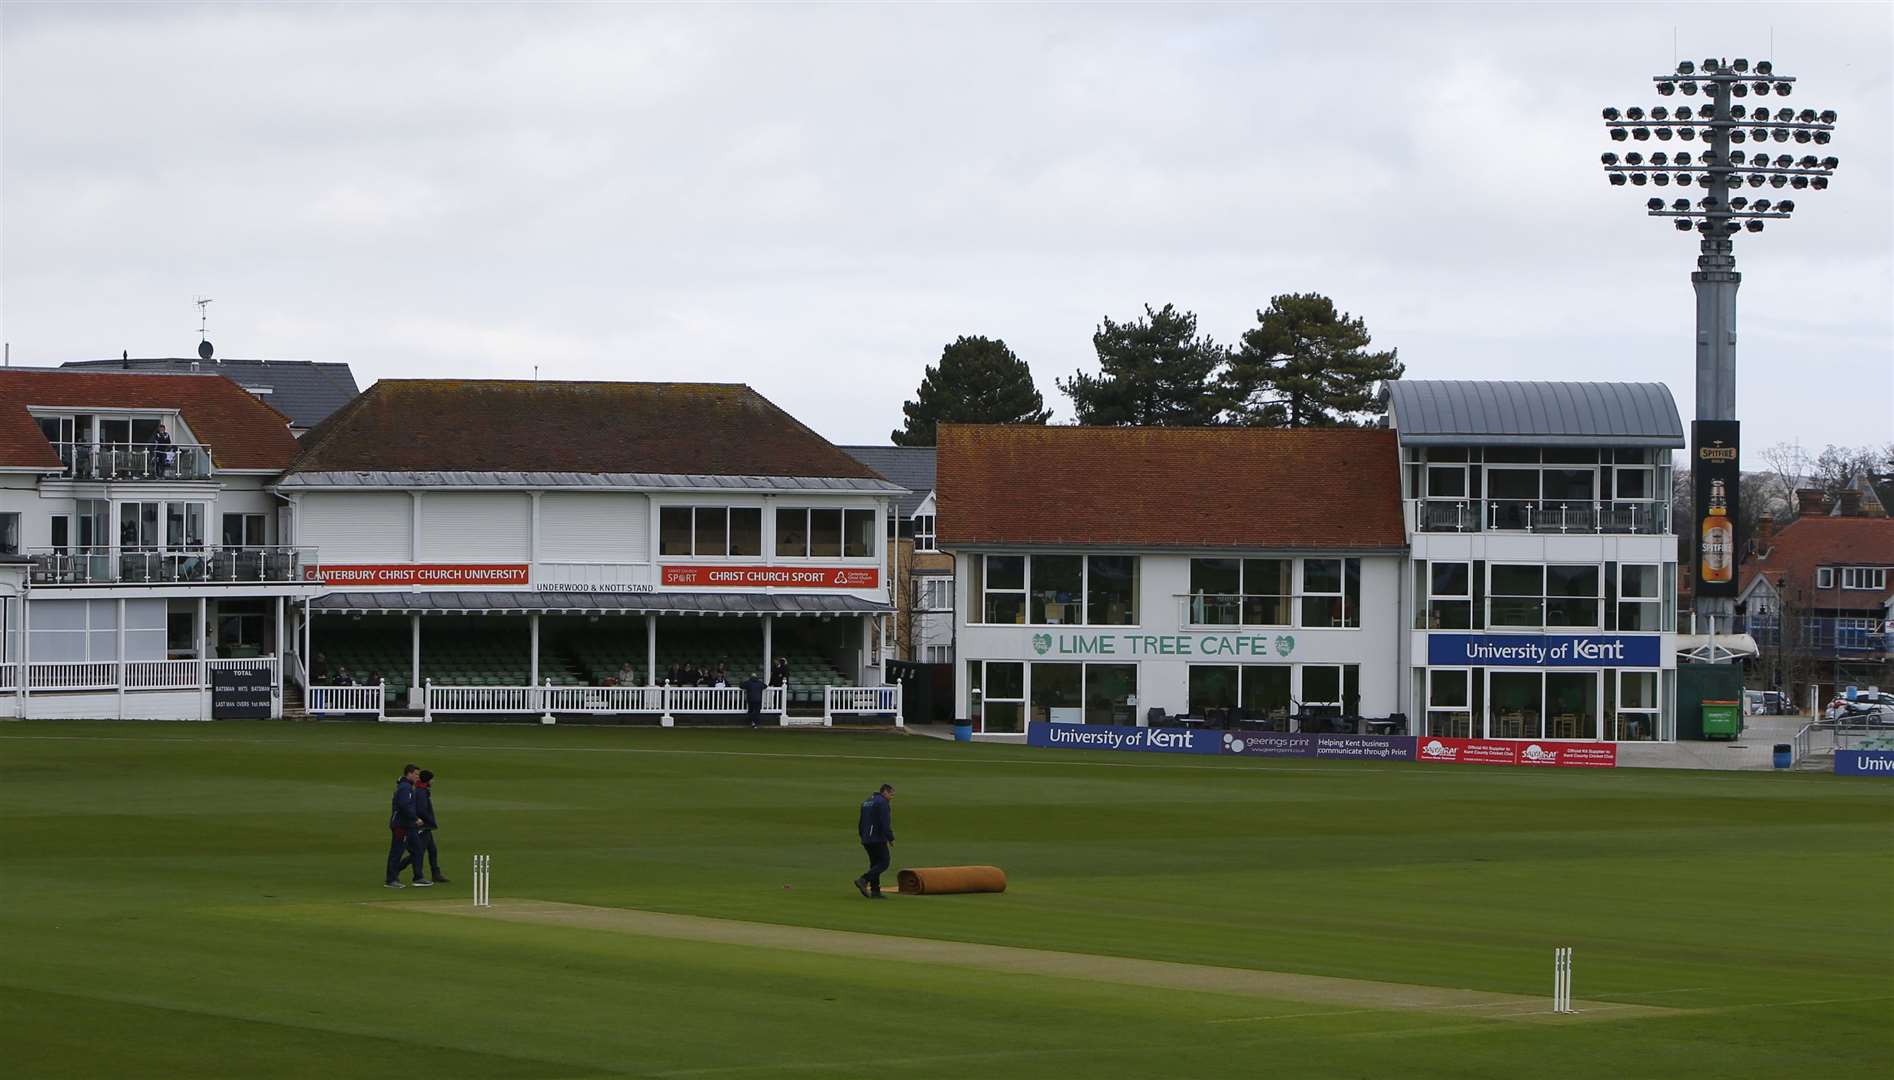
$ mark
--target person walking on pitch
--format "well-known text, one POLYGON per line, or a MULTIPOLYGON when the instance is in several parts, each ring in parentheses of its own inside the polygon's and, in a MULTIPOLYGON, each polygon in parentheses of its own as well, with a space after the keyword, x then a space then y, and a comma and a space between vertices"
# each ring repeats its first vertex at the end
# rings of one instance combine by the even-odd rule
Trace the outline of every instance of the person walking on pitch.
MULTIPOLYGON (((432 771, 424 769, 419 772, 414 792, 416 813, 421 821, 421 845, 427 857, 427 864, 431 871, 430 880, 437 884, 450 882, 441 871, 435 832, 439 828, 433 805, 431 785, 436 775, 432 771)), ((422 868, 417 856, 413 864, 417 878, 422 868)), ((409 864, 404 858, 403 866, 409 864)))
POLYGON ((889 868, 891 861, 890 849, 895 839, 891 819, 891 802, 896 789, 890 784, 883 783, 877 791, 861 803, 858 821, 859 838, 869 860, 868 870, 853 883, 862 896, 872 899, 884 899, 879 876, 889 868))
POLYGON ((432 881, 422 876, 423 856, 420 835, 421 819, 416 811, 415 787, 420 771, 417 765, 407 764, 394 790, 389 824, 391 839, 387 860, 385 887, 402 888, 398 873, 403 865, 413 865, 415 886, 422 887, 432 886, 432 881))

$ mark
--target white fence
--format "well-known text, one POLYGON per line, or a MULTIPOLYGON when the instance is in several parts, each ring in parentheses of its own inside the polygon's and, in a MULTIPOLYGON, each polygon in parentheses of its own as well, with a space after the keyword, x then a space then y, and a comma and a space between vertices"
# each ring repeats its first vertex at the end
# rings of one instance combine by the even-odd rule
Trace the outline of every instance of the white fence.
MULTIPOLYGON (((740 716, 748 713, 746 692, 740 687, 655 687, 521 686, 456 687, 436 686, 429 681, 424 688, 424 719, 439 714, 538 715, 547 720, 555 715, 740 716)), ((870 688, 828 688, 827 693, 845 692, 843 712, 899 712, 899 687, 870 688), (870 696, 847 696, 858 689, 870 696)), ((766 687, 761 710, 781 724, 828 723, 826 716, 801 719, 786 716, 786 690, 782 687, 766 687)))
MULTIPOLYGON (((273 657, 208 659, 202 662, 194 659, 125 661, 36 661, 25 664, 28 690, 34 692, 74 692, 168 690, 202 690, 210 688, 212 672, 223 669, 268 670, 274 683, 277 660, 273 657)), ((0 690, 18 690, 20 663, 0 664, 0 690)))
POLYGON ((871 715, 888 715, 897 727, 904 726, 901 710, 902 700, 902 685, 896 684, 872 687, 829 687, 825 688, 823 724, 831 725, 836 714, 871 715))
POLYGON ((371 715, 380 718, 385 717, 385 683, 372 685, 308 686, 305 692, 305 711, 311 715, 371 715))

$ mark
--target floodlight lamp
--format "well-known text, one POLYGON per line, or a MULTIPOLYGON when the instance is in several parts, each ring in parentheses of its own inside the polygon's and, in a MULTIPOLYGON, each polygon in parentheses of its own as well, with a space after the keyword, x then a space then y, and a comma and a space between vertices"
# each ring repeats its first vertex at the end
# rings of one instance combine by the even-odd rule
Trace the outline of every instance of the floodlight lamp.
POLYGON ((1817 176, 1812 178, 1808 178, 1810 187, 1814 190, 1825 190, 1829 185, 1828 178, 1821 176, 1817 176))
POLYGON ((1676 184, 1680 186, 1690 186, 1693 181, 1692 175, 1688 173, 1678 173, 1674 179, 1676 184))
POLYGON ((1786 82, 1778 82, 1774 84, 1775 93, 1779 96, 1790 96, 1793 84, 1786 82))
POLYGON ((1725 222, 1723 231, 1727 234, 1733 235, 1740 231, 1741 225, 1734 220, 1725 222))
POLYGON ((1706 74, 1716 74, 1720 69, 1720 64, 1717 58, 1706 58, 1702 61, 1701 70, 1706 74))
POLYGON ((1732 83, 1729 88, 1733 96, 1738 97, 1747 97, 1748 89, 1747 84, 1739 83, 1732 83))
POLYGON ((1601 154, 1601 163, 1606 166, 1613 166, 1617 164, 1619 160, 1618 154, 1612 152, 1605 152, 1601 154))
POLYGON ((1618 109, 1614 107, 1607 107, 1602 110, 1602 114, 1604 121, 1613 122, 1620 119, 1620 113, 1618 109))
POLYGON ((1625 141, 1628 137, 1626 130, 1622 128, 1612 128, 1609 133, 1611 139, 1615 141, 1625 141))
MULTIPOLYGON (((1799 160, 1798 164, 1803 168, 1818 168, 1820 164, 1819 160, 1812 155, 1806 155, 1799 160)), ((1783 161, 1780 157, 1778 160, 1779 164, 1783 161)), ((1783 155, 1786 159, 1789 155, 1783 155)))
POLYGON ((1794 164, 1794 160, 1787 154, 1778 156, 1775 160, 1775 165, 1780 168, 1786 168, 1794 164))
POLYGON ((1676 69, 1677 75, 1689 75, 1695 73, 1695 66, 1693 62, 1688 60, 1678 62, 1676 69))
MULTIPOLYGON (((1795 189, 1800 190, 1806 189, 1810 182, 1810 178, 1802 175, 1797 175, 1789 181, 1795 189)), ((1776 187, 1783 187, 1782 181, 1788 179, 1778 175, 1775 179, 1777 182, 1776 187)))
POLYGON ((1699 223, 1697 227, 1699 231, 1707 236, 1715 230, 1715 224, 1710 221, 1706 220, 1699 223))
MULTIPOLYGON (((1779 189, 1785 186, 1790 182, 1790 178, 1781 174, 1777 174, 1769 177, 1769 183, 1774 187, 1779 189)), ((1752 186, 1760 186, 1758 185, 1752 184, 1752 186)), ((1800 176, 1796 179, 1802 179, 1800 176)))
POLYGON ((1752 84, 1753 91, 1759 96, 1766 96, 1770 91, 1770 83, 1765 81, 1757 81, 1752 84))
POLYGON ((1666 166, 1669 162, 1669 154, 1660 151, 1652 154, 1649 160, 1652 165, 1657 166, 1666 166))
POLYGON ((1806 129, 1797 129, 1794 133, 1795 141, 1799 144, 1807 144, 1813 141, 1813 133, 1806 129))
POLYGON ((1746 154, 1742 151, 1732 151, 1729 156, 1729 160, 1732 165, 1740 165, 1744 163, 1746 159, 1746 154))
POLYGON ((1647 209, 1653 211, 1658 211, 1663 209, 1665 205, 1664 200, 1660 198, 1653 197, 1647 201, 1647 209))
POLYGON ((1794 201, 1785 199, 1778 202, 1775 205, 1776 210, 1781 213, 1791 213, 1795 210, 1795 205, 1794 201))
MULTIPOLYGON (((1769 199, 1757 199, 1753 205, 1755 211, 1767 213, 1771 205, 1769 199)), ((1732 199, 1732 207, 1736 209, 1743 209, 1743 206, 1738 205, 1738 200, 1732 199)), ((1745 205, 1749 205, 1747 198, 1740 201, 1745 205)))
POLYGON ((1648 177, 1646 173, 1631 173, 1631 181, 1634 186, 1644 186, 1648 181, 1648 177))
POLYGON ((1789 109, 1785 108, 1778 111, 1778 119, 1787 121, 1793 117, 1803 123, 1813 123, 1817 121, 1818 115, 1814 109, 1803 109, 1798 115, 1789 109))
POLYGON ((1693 141, 1696 136, 1696 129, 1692 127, 1683 127, 1678 129, 1678 136, 1682 139, 1688 141, 1693 141))
POLYGON ((1666 125, 1655 129, 1656 137, 1661 141, 1667 141, 1671 139, 1673 135, 1672 129, 1666 125))
POLYGON ((1757 74, 1765 76, 1771 75, 1773 71, 1773 65, 1770 60, 1757 61, 1755 68, 1757 74))
POLYGON ((1675 226, 1678 231, 1690 231, 1694 228, 1692 222, 1688 219, 1678 218, 1675 222, 1675 226))
POLYGON ((1626 164, 1635 167, 1643 164, 1644 160, 1643 153, 1632 151, 1626 154, 1625 159, 1626 164))
POLYGON ((1663 173, 1655 173, 1652 177, 1653 183, 1660 187, 1668 185, 1669 181, 1669 174, 1663 173))
POLYGON ((1731 66, 1732 70, 1738 73, 1742 73, 1749 70, 1749 61, 1745 58, 1739 57, 1732 62, 1731 66))
POLYGON ((1752 233, 1757 233, 1763 230, 1764 226, 1764 222, 1756 219, 1750 219, 1744 224, 1748 231, 1752 233))
POLYGON ((1835 110, 1822 110, 1818 116, 1819 122, 1832 125, 1837 121, 1838 115, 1835 110))
POLYGON ((1821 159, 1820 164, 1821 168, 1832 171, 1837 168, 1839 163, 1837 158, 1831 156, 1821 159))
POLYGON ((1730 114, 1733 118, 1740 119, 1744 118, 1747 113, 1747 107, 1740 104, 1731 105, 1730 114))
POLYGON ((1640 121, 1644 119, 1644 111, 1641 107, 1635 106, 1631 106, 1625 111, 1625 115, 1628 120, 1635 121, 1640 121))
POLYGON ((1674 211, 1685 212, 1689 210, 1691 205, 1688 199, 1682 198, 1678 198, 1672 202, 1671 207, 1674 211))
POLYGON ((1687 81, 1680 84, 1680 89, 1682 93, 1688 96, 1695 96, 1698 92, 1698 84, 1693 81, 1687 81))
POLYGON ((1612 173, 1607 176, 1610 184, 1614 186, 1622 186, 1627 182, 1623 173, 1612 173))
POLYGON ((1632 129, 1632 136, 1634 140, 1641 141, 1647 141, 1651 135, 1650 129, 1642 127, 1632 129))
POLYGON ((1814 133, 1813 140, 1817 145, 1825 145, 1831 141, 1831 134, 1826 130, 1818 130, 1814 133))
POLYGON ((1667 107, 1661 105, 1652 108, 1650 114, 1652 119, 1658 121, 1663 121, 1669 119, 1669 111, 1667 107))
POLYGON ((1743 210, 1749 204, 1746 197, 1738 196, 1731 199, 1729 204, 1731 209, 1737 211, 1743 210))
POLYGON ((1707 195, 1699 201, 1698 206, 1708 212, 1715 212, 1721 205, 1721 201, 1716 195, 1707 195))
POLYGON ((1676 84, 1672 82, 1659 82, 1656 87, 1659 94, 1663 96, 1672 96, 1676 91, 1676 84))
POLYGON ((1686 151, 1680 151, 1675 156, 1673 160, 1678 166, 1689 166, 1692 162, 1692 155, 1686 151))
POLYGON ((1748 139, 1745 130, 1732 128, 1728 133, 1728 137, 1731 142, 1739 144, 1743 143, 1748 139))

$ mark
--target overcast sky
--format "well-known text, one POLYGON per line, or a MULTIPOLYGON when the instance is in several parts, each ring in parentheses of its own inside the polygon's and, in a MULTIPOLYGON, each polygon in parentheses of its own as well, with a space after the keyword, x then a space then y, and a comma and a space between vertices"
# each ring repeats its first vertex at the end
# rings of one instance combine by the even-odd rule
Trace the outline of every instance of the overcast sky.
POLYGON ((1056 417, 1072 416, 1054 378, 1095 364, 1089 337, 1101 317, 1131 318, 1145 301, 1194 309, 1218 340, 1234 341, 1274 293, 1319 290, 1356 315, 1421 378, 1660 379, 1693 411, 1693 239, 1641 213, 1647 190, 1608 187, 1599 170, 1602 105, 1657 104, 1649 79, 1685 56, 1768 57, 1801 80, 1789 104, 1839 110, 1834 187, 1798 197, 1797 220, 1739 239, 1739 406, 1748 446, 1894 440, 1894 83, 1891 5, 1077 6, 41 5, 0 5, 0 326, 16 364, 194 352, 197 295, 212 296, 210 331, 220 355, 348 361, 363 385, 382 377, 489 376, 746 381, 837 442, 884 442, 927 364, 958 333, 1002 337, 1028 362, 1056 417))

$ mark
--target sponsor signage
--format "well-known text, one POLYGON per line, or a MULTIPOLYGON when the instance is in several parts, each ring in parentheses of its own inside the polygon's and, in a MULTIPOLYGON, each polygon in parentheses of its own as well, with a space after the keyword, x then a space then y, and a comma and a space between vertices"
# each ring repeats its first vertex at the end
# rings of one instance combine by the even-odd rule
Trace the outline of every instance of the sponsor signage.
POLYGON ((874 589, 879 585, 879 569, 874 567, 795 567, 662 565, 660 582, 666 587, 697 587, 718 589, 783 587, 798 588, 874 589))
POLYGON ((1270 732, 1252 733, 1234 732, 1223 734, 1220 741, 1223 753, 1254 757, 1307 757, 1355 760, 1412 760, 1415 756, 1417 740, 1411 736, 1390 736, 1270 732))
POLYGON ((1421 762, 1562 767, 1616 767, 1617 746, 1610 743, 1499 740, 1425 737, 1419 739, 1416 756, 1421 762))
POLYGON ((216 668, 211 671, 211 702, 213 719, 269 719, 272 713, 274 676, 268 668, 244 668, 236 669, 216 668))
POLYGON ((1741 550, 1737 524, 1740 520, 1739 422, 1731 420, 1693 420, 1691 473, 1694 495, 1697 560, 1696 596, 1734 597, 1737 593, 1736 557, 1741 550))
POLYGON ((304 579, 334 585, 398 586, 419 585, 490 586, 498 585, 526 585, 531 580, 527 564, 356 564, 305 566, 304 579))
POLYGON ((538 591, 556 593, 650 593, 655 591, 655 587, 649 584, 618 583, 581 583, 563 582, 561 583, 543 583, 538 586, 538 591))
POLYGON ((1220 731, 1173 728, 1152 728, 1121 726, 1032 723, 1028 725, 1027 745, 1041 747, 1195 754, 1215 754, 1220 752, 1220 731))
POLYGON ((1849 750, 1841 749, 1836 751, 1834 771, 1836 775, 1875 776, 1894 778, 1894 750, 1849 750))
POLYGON ((1606 667, 1661 667, 1661 637, 1657 635, 1605 634, 1478 634, 1434 632, 1428 634, 1428 663, 1433 666, 1606 667))
POLYGON ((1295 649, 1296 639, 1290 634, 1163 634, 1040 632, 1031 637, 1032 650, 1039 656, 1122 656, 1155 657, 1165 656, 1241 658, 1246 657, 1288 657, 1295 649))

